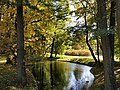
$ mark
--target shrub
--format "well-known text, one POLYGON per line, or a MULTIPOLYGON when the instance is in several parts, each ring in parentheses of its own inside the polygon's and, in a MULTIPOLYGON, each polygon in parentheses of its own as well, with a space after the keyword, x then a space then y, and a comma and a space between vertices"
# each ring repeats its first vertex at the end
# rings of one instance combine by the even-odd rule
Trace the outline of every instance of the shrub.
POLYGON ((76 44, 71 47, 76 50, 80 50, 80 45, 76 44))
POLYGON ((65 53, 65 55, 76 56, 90 56, 91 55, 89 50, 67 50, 65 53))

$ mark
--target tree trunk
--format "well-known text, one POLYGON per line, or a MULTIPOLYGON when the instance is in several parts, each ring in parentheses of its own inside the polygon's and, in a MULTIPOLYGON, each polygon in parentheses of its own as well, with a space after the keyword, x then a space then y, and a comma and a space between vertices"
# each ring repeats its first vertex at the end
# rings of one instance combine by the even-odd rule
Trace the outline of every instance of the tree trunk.
POLYGON ((100 66, 100 62, 99 51, 99 46, 100 48, 99 42, 99 38, 96 39, 97 43, 97 53, 98 57, 97 58, 99 59, 97 59, 100 66))
MULTIPOLYGON (((100 56, 99 52, 100 44, 99 37, 98 35, 96 39, 97 45, 97 59, 100 66, 100 57, 99 54, 100 56)), ((98 23, 97 18, 97 14, 94 14, 94 18, 96 23, 97 31, 98 29, 98 23)))
POLYGON ((120 20, 119 22, 120 18, 120 0, 116 0, 116 13, 117 19, 116 17, 117 23, 117 31, 119 42, 119 47, 120 45, 120 20))
POLYGON ((91 47, 88 40, 88 31, 86 29, 86 42, 88 47, 90 51, 92 56, 96 63, 98 63, 98 61, 97 60, 91 47))
POLYGON ((51 49, 50 58, 54 57, 52 56, 54 49, 54 44, 55 38, 53 38, 51 49))
POLYGON ((23 62, 24 56, 24 28, 23 23, 24 25, 23 14, 23 0, 17 0, 17 77, 18 83, 22 84, 23 85, 27 84, 26 83, 26 77, 25 66, 24 68, 25 63, 23 62))
POLYGON ((110 45, 112 57, 111 57, 114 62, 114 35, 115 21, 115 2, 113 1, 111 1, 111 6, 110 19, 110 30, 114 32, 112 33, 110 33, 109 36, 110 45))
MULTIPOLYGON (((106 35, 107 36, 103 35, 101 37, 102 46, 103 54, 103 58, 104 72, 104 90, 117 90, 115 82, 114 70, 113 65, 113 61, 111 57, 112 55, 110 45, 109 37, 106 35)), ((105 0, 97 0, 98 10, 98 28, 103 31, 107 30, 107 22, 106 13, 105 0)))
POLYGON ((97 59, 96 58, 92 49, 89 43, 88 36, 88 32, 87 23, 86 12, 85 13, 84 19, 85 21, 86 33, 86 42, 88 47, 90 51, 92 56, 96 63, 98 63, 97 59))

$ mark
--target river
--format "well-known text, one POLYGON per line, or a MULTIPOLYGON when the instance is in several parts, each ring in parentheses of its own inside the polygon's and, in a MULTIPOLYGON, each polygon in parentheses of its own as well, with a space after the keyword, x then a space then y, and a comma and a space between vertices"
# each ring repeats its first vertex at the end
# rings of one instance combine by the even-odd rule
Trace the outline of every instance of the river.
POLYGON ((37 82, 38 86, 38 90, 89 90, 89 87, 93 84, 94 76, 90 71, 91 67, 84 65, 72 63, 66 62, 55 61, 49 62, 51 61, 45 61, 47 62, 42 62, 34 64, 33 68, 31 68, 31 70, 37 82))

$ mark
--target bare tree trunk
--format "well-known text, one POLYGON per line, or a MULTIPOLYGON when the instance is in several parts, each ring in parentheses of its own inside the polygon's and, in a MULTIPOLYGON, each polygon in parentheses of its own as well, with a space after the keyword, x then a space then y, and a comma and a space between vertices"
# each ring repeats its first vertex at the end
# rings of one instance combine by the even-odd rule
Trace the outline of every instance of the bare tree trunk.
POLYGON ((112 57, 111 57, 114 62, 114 35, 115 21, 115 1, 113 0, 111 2, 111 6, 110 19, 110 30, 112 31, 109 35, 110 46, 111 50, 112 57))
POLYGON ((116 17, 117 23, 117 31, 119 42, 119 47, 120 45, 120 20, 119 22, 120 18, 120 0, 116 0, 116 13, 117 19, 116 17))
MULTIPOLYGON (((104 87, 105 85, 104 90, 117 90, 115 81, 114 70, 113 65, 113 61, 111 57, 112 55, 110 45, 109 37, 106 35, 102 35, 101 38, 102 46, 103 54, 103 58, 104 72, 104 87)), ((106 7, 105 0, 97 0, 98 10, 98 28, 103 31, 107 30, 107 24, 106 11, 106 7)))
POLYGON ((54 57, 52 56, 54 49, 54 44, 55 38, 53 38, 52 43, 51 49, 50 58, 54 57))
POLYGON ((24 65, 26 64, 23 62, 24 56, 24 28, 23 23, 24 25, 23 14, 23 0, 17 0, 17 79, 20 84, 25 85, 27 81, 26 78, 26 74, 24 65))
POLYGON ((99 64, 101 63, 98 63, 97 59, 96 58, 92 49, 89 43, 88 36, 88 32, 87 23, 86 12, 85 13, 84 19, 85 21, 86 33, 86 43, 90 51, 92 56, 96 63, 97 63, 99 64))
POLYGON ((86 42, 89 49, 93 58, 96 63, 98 63, 98 61, 97 60, 91 47, 88 40, 88 31, 86 29, 86 42))
POLYGON ((100 56, 99 51, 100 43, 99 42, 99 38, 96 39, 97 43, 97 53, 98 57, 97 58, 99 59, 97 59, 100 66, 100 58, 99 54, 100 56))
MULTIPOLYGON (((101 65, 100 60, 100 55, 99 51, 100 45, 99 37, 98 35, 96 39, 97 45, 97 58, 99 65, 101 65)), ((94 17, 96 23, 97 31, 98 29, 98 24, 97 13, 96 14, 95 12, 94 17)))

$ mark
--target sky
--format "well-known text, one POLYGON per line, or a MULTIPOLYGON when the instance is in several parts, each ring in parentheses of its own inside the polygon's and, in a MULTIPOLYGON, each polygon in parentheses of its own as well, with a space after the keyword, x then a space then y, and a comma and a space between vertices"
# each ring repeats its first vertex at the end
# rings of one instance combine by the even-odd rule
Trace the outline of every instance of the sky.
MULTIPOLYGON (((75 26, 79 21, 79 24, 84 24, 84 19, 82 17, 78 19, 77 20, 78 16, 75 15, 75 12, 72 12, 72 15, 68 17, 72 18, 71 19, 71 22, 67 22, 68 24, 68 26, 75 26)), ((74 11, 76 10, 75 6, 74 5, 74 1, 69 1, 69 5, 70 11, 74 11)))

